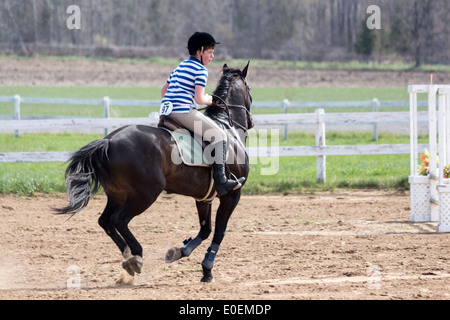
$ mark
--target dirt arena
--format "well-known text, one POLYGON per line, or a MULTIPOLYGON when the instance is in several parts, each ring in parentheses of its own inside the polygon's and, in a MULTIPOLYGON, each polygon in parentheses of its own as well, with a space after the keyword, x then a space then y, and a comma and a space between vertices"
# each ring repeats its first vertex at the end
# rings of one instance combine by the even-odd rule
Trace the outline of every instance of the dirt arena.
POLYGON ((210 240, 203 243, 190 257, 168 265, 164 260, 165 250, 174 245, 180 245, 185 238, 196 235, 199 229, 194 201, 185 197, 163 194, 151 208, 131 222, 130 227, 144 248, 144 265, 142 273, 131 279, 121 267, 122 257, 112 241, 97 224, 97 220, 105 205, 105 196, 96 196, 85 210, 72 217, 54 215, 50 208, 65 205, 64 196, 38 195, 30 198, 0 195, 0 244, 2 251, 0 258, 0 299, 294 299, 450 299, 450 234, 436 234, 437 223, 409 223, 408 218, 410 205, 408 193, 399 193, 345 191, 341 192, 305 195, 244 196, 231 219, 226 236, 217 256, 214 271, 215 283, 201 284, 201 263, 210 240), (80 289, 68 289, 66 285, 73 286, 76 273, 72 270, 79 270, 80 289))
MULTIPOLYGON (((5 86, 112 86, 135 87, 162 87, 167 78, 176 66, 162 65, 141 62, 115 61, 85 60, 31 58, 26 60, 11 57, 9 58, 0 58, 0 85, 5 86)), ((409 85, 424 83, 428 83, 430 72, 414 71, 326 70, 312 70, 271 67, 265 68, 250 66, 249 82, 252 87, 363 87, 373 88, 400 87, 405 88, 409 85)), ((217 83, 220 73, 220 66, 209 66, 209 84, 217 83)), ((434 83, 450 83, 450 72, 434 72, 434 83)), ((245 67, 229 62, 230 67, 245 67)))
MULTIPOLYGON (((122 257, 112 241, 96 223, 106 203, 105 196, 96 196, 85 210, 72 217, 53 215, 51 208, 65 205, 64 195, 24 197, 0 194, 0 299, 250 299, 255 300, 284 299, 450 299, 450 234, 437 234, 437 223, 409 223, 409 194, 401 193, 343 191, 323 194, 278 196, 244 196, 231 219, 226 236, 217 256, 213 273, 216 281, 211 284, 199 283, 202 275, 200 264, 211 241, 204 242, 190 257, 169 265, 164 262, 165 251, 173 245, 181 245, 184 239, 196 235, 199 229, 194 200, 174 195, 162 195, 149 210, 131 222, 130 227, 144 248, 144 266, 141 274, 131 279, 121 267, 122 257), (76 279, 81 280, 79 289, 67 289, 77 284, 76 279)), ((34 58, 25 62, 21 59, 0 59, 0 83, 5 86, 160 86, 174 67, 137 63, 58 60, 34 58)), ((251 68, 251 85, 255 87, 273 86, 346 87, 405 87, 409 84, 421 83, 430 76, 424 72, 317 71, 270 68, 251 68)), ((436 82, 450 82, 449 73, 435 73, 436 82)), ((218 74, 218 68, 209 71, 213 84, 218 74)))

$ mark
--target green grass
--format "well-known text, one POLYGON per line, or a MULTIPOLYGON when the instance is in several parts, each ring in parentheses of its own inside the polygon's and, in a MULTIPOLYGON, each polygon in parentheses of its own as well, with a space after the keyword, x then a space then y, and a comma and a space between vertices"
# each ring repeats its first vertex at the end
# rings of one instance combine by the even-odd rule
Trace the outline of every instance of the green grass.
POLYGON ((17 139, 14 134, 0 134, 0 152, 43 152, 66 151, 73 151, 96 139, 102 138, 102 135, 90 134, 80 134, 64 133, 56 134, 45 133, 41 134, 21 134, 17 139))
MULTIPOLYGON (((325 191, 339 188, 362 189, 392 189, 405 190, 409 188, 408 178, 410 168, 409 155, 367 155, 363 156, 328 156, 326 165, 327 169, 327 182, 324 184, 316 182, 316 157, 287 157, 258 159, 256 164, 252 165, 245 192, 252 194, 275 192, 280 193, 325 191), (264 171, 274 172, 277 174, 264 175, 264 171)), ((407 135, 379 134, 379 141, 373 142, 371 133, 351 133, 329 132, 326 138, 327 145, 359 145, 382 144, 408 144, 411 138, 407 135)), ((315 134, 297 133, 291 133, 287 141, 279 140, 279 146, 315 145, 315 134)), ((419 135, 419 143, 425 143, 428 139, 426 135, 419 135)), ((271 143, 271 137, 268 137, 268 142, 271 143)))
MULTIPOLYGON (((270 87, 262 88, 255 87, 251 89, 252 96, 255 101, 282 101, 286 98, 292 101, 308 102, 313 101, 370 101, 374 98, 378 98, 381 101, 397 100, 406 101, 409 97, 406 88, 304 88, 289 87, 285 88, 270 87)), ((53 87, 31 87, 9 86, 7 87, 0 87, 0 96, 12 96, 16 94, 25 97, 66 98, 93 99, 101 99, 107 95, 112 99, 137 100, 160 100, 160 92, 161 88, 155 87, 141 88, 143 87, 53 87)), ((207 87, 209 92, 213 91, 214 87, 207 87)))
MULTIPOLYGON (((108 96, 112 99, 131 100, 156 100, 160 99, 160 88, 142 88, 112 87, 21 87, 0 87, 0 96, 13 96, 17 94, 23 97, 52 98, 93 99, 103 99, 103 97, 108 96)), ((43 105, 25 104, 21 104, 21 116, 71 116, 94 117, 103 117, 104 111, 102 106, 43 105)), ((111 106, 111 117, 146 117, 150 112, 157 111, 157 108, 128 107, 117 107, 111 106)), ((14 115, 14 104, 0 103, 0 114, 8 115, 14 115)))
POLYGON ((250 175, 244 191, 249 194, 274 193, 301 193, 330 190, 334 190, 339 188, 360 189, 388 189, 405 190, 409 188, 408 180, 409 170, 409 155, 382 156, 379 155, 375 156, 360 156, 356 157, 342 156, 327 157, 327 182, 324 184, 316 182, 316 159, 312 157, 279 158, 279 170, 276 175, 261 176, 261 169, 268 168, 268 165, 252 165, 250 175))
MULTIPOLYGON (((58 161, 54 163, 0 163, 0 192, 5 194, 10 193, 27 194, 42 193, 65 192, 64 179, 64 172, 67 165, 58 161)), ((78 134, 22 134, 19 138, 15 138, 14 134, 0 134, 0 152, 43 152, 66 151, 73 151, 96 139, 101 138, 101 136, 92 134, 88 135, 78 134)))
MULTIPOLYGON (((409 156, 381 156, 327 157, 327 184, 316 184, 316 166, 314 157, 280 158, 276 175, 262 175, 261 172, 276 164, 269 159, 262 159, 251 166, 250 178, 243 192, 251 194, 271 192, 299 192, 345 188, 407 188, 407 179, 409 172, 409 156)), ((381 100, 408 100, 406 88, 253 88, 252 93, 254 101, 282 101, 285 97, 292 101, 370 101, 375 97, 381 100)), ((16 164, 0 164, 0 193, 9 193, 32 194, 38 192, 50 193, 64 191, 64 177, 65 163, 18 163, 16 164)), ((0 96, 11 96, 18 94, 24 97, 40 97, 102 99, 105 95, 115 99, 159 100, 159 88, 72 87, 0 87, 0 96)), ((31 152, 74 151, 93 140, 101 137, 100 135, 66 134, 22 134, 18 139, 12 134, 0 134, 0 152, 31 152)), ((22 104, 21 109, 22 115, 37 116, 52 115, 103 117, 103 106, 72 106, 32 105, 22 104)), ((336 133, 328 132, 326 145, 342 145, 378 143, 383 144, 409 144, 409 136, 381 135, 378 142, 371 142, 371 133, 336 133)), ((151 108, 111 107, 112 117, 146 117, 149 113, 156 110, 151 108)), ((315 139, 313 134, 299 133, 290 133, 288 141, 279 141, 280 145, 289 146, 302 145, 314 145, 315 139)), ((13 114, 13 104, 0 103, 0 114, 13 114)), ((254 113, 278 113, 282 110, 270 109, 253 109, 254 113)), ((328 110, 325 112, 355 112, 361 110, 348 109, 328 110)), ((299 110, 293 109, 289 112, 312 112, 315 110, 299 110)))
MULTIPOLYGON (((406 88, 287 88, 252 88, 253 101, 261 101, 280 102, 287 98, 291 101, 304 102, 319 101, 323 102, 340 101, 372 101, 374 97, 382 101, 405 101, 409 100, 406 88)), ((0 96, 13 96, 17 94, 24 97, 68 98, 79 99, 102 99, 108 95, 111 99, 134 100, 151 100, 158 101, 160 97, 160 88, 123 87, 119 88, 111 87, 0 87, 0 96)), ((28 104, 21 104, 21 116, 71 116, 94 117, 103 117, 103 106, 40 105, 28 104)), ((111 106, 111 117, 147 117, 150 112, 158 111, 158 108, 135 107, 123 107, 111 106)), ((370 112, 371 108, 335 108, 326 110, 326 112, 370 112)), ((0 115, 14 115, 14 105, 11 103, 0 103, 0 115)), ((253 108, 253 114, 272 113, 283 113, 282 108, 253 108)), ((313 108, 290 108, 289 113, 308 113, 315 112, 313 108)), ((399 109, 391 110, 384 109, 380 111, 399 111, 399 109)), ((208 88, 210 93, 214 88, 208 88)))
POLYGON ((64 177, 65 165, 62 163, 44 163, 40 164, 26 163, 11 163, 3 164, 0 164, 0 193, 7 194, 12 193, 24 195, 32 195, 36 193, 46 193, 65 192, 64 181, 64 177))
MULTIPOLYGON (((316 182, 316 159, 312 157, 289 157, 252 159, 250 177, 244 189, 245 194, 305 192, 311 192, 341 188, 359 189, 364 188, 389 189, 408 189, 409 161, 409 155, 394 155, 386 156, 378 155, 376 156, 327 156, 327 183, 321 184, 316 182), (266 174, 270 168, 273 174, 266 174)), ((61 163, 9 163, 0 165, 0 193, 11 193, 26 194, 64 192, 64 172, 67 164, 61 163)), ((89 134, 22 134, 19 138, 15 138, 13 134, 0 134, 0 152, 32 152, 73 151, 92 141, 101 137, 101 135, 89 134)), ((327 136, 327 145, 382 144, 408 144, 409 136, 404 135, 380 134, 379 141, 373 143, 371 133, 345 133, 329 132, 327 136)), ((314 134, 298 133, 291 133, 287 142, 277 136, 279 146, 308 145, 314 145, 315 139, 314 134)), ((424 143, 427 137, 420 135, 420 142, 424 143)), ((270 144, 272 137, 268 136, 268 141, 270 144)))
POLYGON ((381 101, 391 101, 393 100, 408 101, 408 91, 404 88, 322 88, 253 88, 251 91, 254 101, 282 101, 286 98, 291 101, 300 102, 304 102, 319 101, 323 102, 344 101, 372 101, 374 97, 381 101))

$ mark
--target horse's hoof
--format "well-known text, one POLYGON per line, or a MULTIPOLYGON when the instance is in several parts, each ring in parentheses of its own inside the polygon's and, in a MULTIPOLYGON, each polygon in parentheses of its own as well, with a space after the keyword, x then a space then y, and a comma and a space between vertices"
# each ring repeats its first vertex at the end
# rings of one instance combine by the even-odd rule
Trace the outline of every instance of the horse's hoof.
POLYGON ((165 259, 166 263, 171 263, 175 261, 180 259, 182 256, 182 254, 180 248, 172 247, 166 253, 165 259))
POLYGON ((211 276, 203 276, 201 280, 201 282, 206 283, 214 283, 215 281, 213 277, 211 276))
POLYGON ((203 276, 201 280, 201 282, 206 283, 212 283, 214 282, 214 278, 213 278, 211 270, 206 268, 203 266, 202 265, 203 269, 203 276))
POLYGON ((137 256, 133 256, 130 260, 129 258, 130 262, 130 263, 132 267, 136 273, 140 274, 142 269, 143 264, 143 260, 141 256, 135 255, 137 256))
POLYGON ((122 263, 122 267, 132 276, 136 275, 134 274, 136 273, 140 274, 142 269, 143 264, 143 260, 142 257, 138 256, 132 256, 132 257, 128 259, 122 263))
POLYGON ((122 265, 123 269, 131 276, 134 276, 135 274, 134 270, 128 262, 128 260, 124 261, 123 260, 122 265))

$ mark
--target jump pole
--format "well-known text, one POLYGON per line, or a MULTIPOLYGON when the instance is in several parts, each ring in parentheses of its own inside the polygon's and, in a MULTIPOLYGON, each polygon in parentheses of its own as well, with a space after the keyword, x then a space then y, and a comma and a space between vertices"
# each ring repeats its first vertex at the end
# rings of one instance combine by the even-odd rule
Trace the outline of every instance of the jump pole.
POLYGON ((437 155, 438 148, 437 145, 437 122, 436 101, 437 85, 428 85, 428 105, 429 127, 429 154, 430 160, 429 167, 430 171, 429 175, 430 191, 430 200, 431 204, 430 221, 434 222, 438 221, 438 204, 439 198, 437 189, 438 179, 439 179, 437 167, 438 156, 437 155))

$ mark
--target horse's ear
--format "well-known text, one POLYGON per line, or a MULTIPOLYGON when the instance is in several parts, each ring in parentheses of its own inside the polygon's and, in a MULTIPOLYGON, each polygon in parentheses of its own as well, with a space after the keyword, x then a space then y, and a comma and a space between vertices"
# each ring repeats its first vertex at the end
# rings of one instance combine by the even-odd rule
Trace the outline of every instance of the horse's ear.
POLYGON ((249 67, 250 61, 248 61, 247 65, 245 67, 242 71, 242 73, 244 77, 244 78, 248 78, 247 77, 249 73, 249 67))
POLYGON ((224 71, 229 69, 227 64, 225 63, 223 66, 223 71, 224 71))

